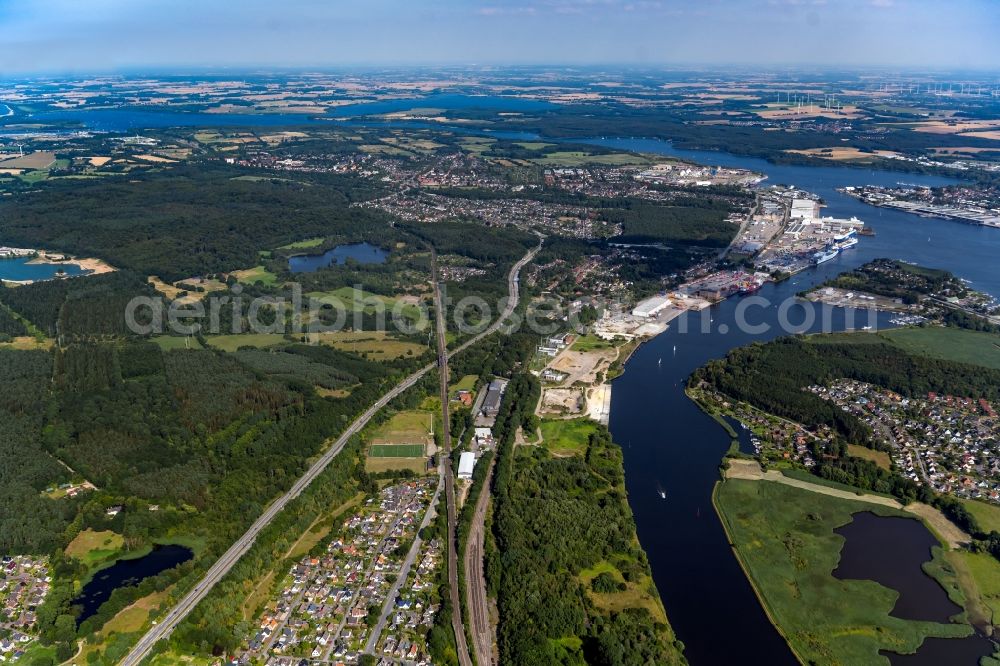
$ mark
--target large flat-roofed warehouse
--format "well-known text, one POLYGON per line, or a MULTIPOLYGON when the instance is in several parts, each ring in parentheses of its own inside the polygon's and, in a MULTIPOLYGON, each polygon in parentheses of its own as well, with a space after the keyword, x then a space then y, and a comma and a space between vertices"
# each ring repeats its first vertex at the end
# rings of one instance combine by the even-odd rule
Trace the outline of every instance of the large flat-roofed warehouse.
POLYGON ((640 302, 636 306, 632 311, 632 315, 638 317, 653 317, 663 311, 671 304, 671 300, 665 296, 656 296, 640 302))
POLYGON ((819 203, 810 199, 794 199, 791 204, 790 217, 791 219, 799 218, 809 222, 818 217, 819 209, 819 203))
POLYGON ((460 457, 458 471, 458 479, 472 479, 474 469, 476 461, 474 452, 462 452, 460 457))
POLYGON ((501 401, 507 383, 503 380, 495 379, 489 385, 486 396, 483 402, 482 413, 487 416, 496 416, 499 412, 501 401))

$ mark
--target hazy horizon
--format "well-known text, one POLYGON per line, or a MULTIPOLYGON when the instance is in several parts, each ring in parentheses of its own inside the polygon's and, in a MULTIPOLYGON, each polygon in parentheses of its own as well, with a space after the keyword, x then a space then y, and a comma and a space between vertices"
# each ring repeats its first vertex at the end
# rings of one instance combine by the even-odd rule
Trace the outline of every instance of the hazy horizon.
POLYGON ((247 0, 237 6, 218 0, 0 0, 0 50, 5 56, 0 76, 165 70, 248 70, 264 68, 335 70, 348 67, 523 66, 724 67, 853 69, 863 67, 984 71, 1000 68, 1000 5, 990 0, 961 0, 945 5, 927 0, 710 0, 695 3, 670 0, 519 0, 500 2, 443 0, 426 6, 400 0, 376 0, 362 4, 305 0, 288 3, 247 0))

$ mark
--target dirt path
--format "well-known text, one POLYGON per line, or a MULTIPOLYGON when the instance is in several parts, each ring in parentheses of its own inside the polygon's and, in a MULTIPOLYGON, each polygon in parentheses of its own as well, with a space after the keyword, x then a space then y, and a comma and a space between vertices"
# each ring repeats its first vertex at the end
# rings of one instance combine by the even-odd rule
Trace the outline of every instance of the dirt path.
POLYGON ((946 542, 951 549, 956 549, 970 542, 971 538, 935 508, 919 502, 914 502, 904 506, 894 499, 878 495, 843 490, 788 477, 775 470, 763 471, 758 462, 754 460, 730 459, 730 465, 725 474, 726 478, 758 481, 762 480, 771 481, 813 492, 843 499, 865 502, 905 511, 921 518, 946 542))

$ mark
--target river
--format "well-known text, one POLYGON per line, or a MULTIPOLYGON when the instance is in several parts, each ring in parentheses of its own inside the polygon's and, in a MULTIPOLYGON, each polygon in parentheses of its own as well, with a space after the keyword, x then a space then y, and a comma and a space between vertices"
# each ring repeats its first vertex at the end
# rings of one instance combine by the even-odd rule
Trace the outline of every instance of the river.
MULTIPOLYGON (((609 428, 624 451, 627 488, 641 543, 648 555, 656 583, 675 631, 686 647, 686 655, 694 666, 734 663, 796 664, 784 640, 769 622, 731 550, 711 502, 711 492, 719 476, 718 467, 731 442, 729 435, 684 395, 684 382, 693 370, 736 347, 758 340, 769 340, 782 334, 777 306, 749 309, 748 320, 769 325, 770 331, 755 335, 741 332, 735 322, 742 298, 733 298, 710 309, 710 333, 701 333, 701 316, 695 316, 684 334, 682 320, 676 320, 668 331, 640 347, 625 366, 624 374, 614 381, 609 428), (656 491, 661 485, 668 493, 664 501, 656 491)), ((692 159, 707 164, 751 169, 768 175, 768 183, 787 183, 821 195, 828 205, 823 214, 838 217, 857 216, 876 229, 876 237, 861 237, 859 245, 818 268, 806 270, 783 283, 767 285, 757 294, 777 304, 804 289, 877 257, 899 258, 949 270, 971 281, 975 288, 1000 297, 1000 272, 995 269, 1000 250, 1000 231, 876 208, 836 192, 835 188, 850 185, 910 183, 937 185, 955 181, 941 177, 851 168, 773 165, 763 160, 716 152, 678 150, 667 142, 642 139, 586 139, 593 144, 692 159)), ((830 330, 843 330, 845 312, 833 310, 830 330)), ((804 303, 796 308, 800 317, 807 307, 816 311, 820 307, 804 303)), ((887 315, 879 315, 879 327, 889 327, 887 315)), ((905 663, 926 663, 919 654, 905 663)), ((821 330, 819 320, 809 330, 821 330)), ((867 324, 864 317, 852 326, 867 324)))

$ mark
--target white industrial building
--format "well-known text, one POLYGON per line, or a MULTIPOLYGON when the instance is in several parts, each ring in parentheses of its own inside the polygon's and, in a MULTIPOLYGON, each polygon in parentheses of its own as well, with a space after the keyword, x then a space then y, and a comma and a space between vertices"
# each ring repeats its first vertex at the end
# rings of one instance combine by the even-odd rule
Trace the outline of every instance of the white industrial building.
POLYGON ((806 222, 811 222, 819 216, 819 202, 809 199, 793 199, 791 206, 790 215, 791 219, 799 218, 806 222))
POLYGON ((476 461, 475 454, 471 452, 462 452, 460 458, 458 472, 458 478, 470 480, 472 479, 474 469, 476 461))
POLYGON ((640 302, 636 306, 632 311, 632 316, 648 318, 654 317, 665 309, 672 303, 668 296, 656 296, 640 302))

